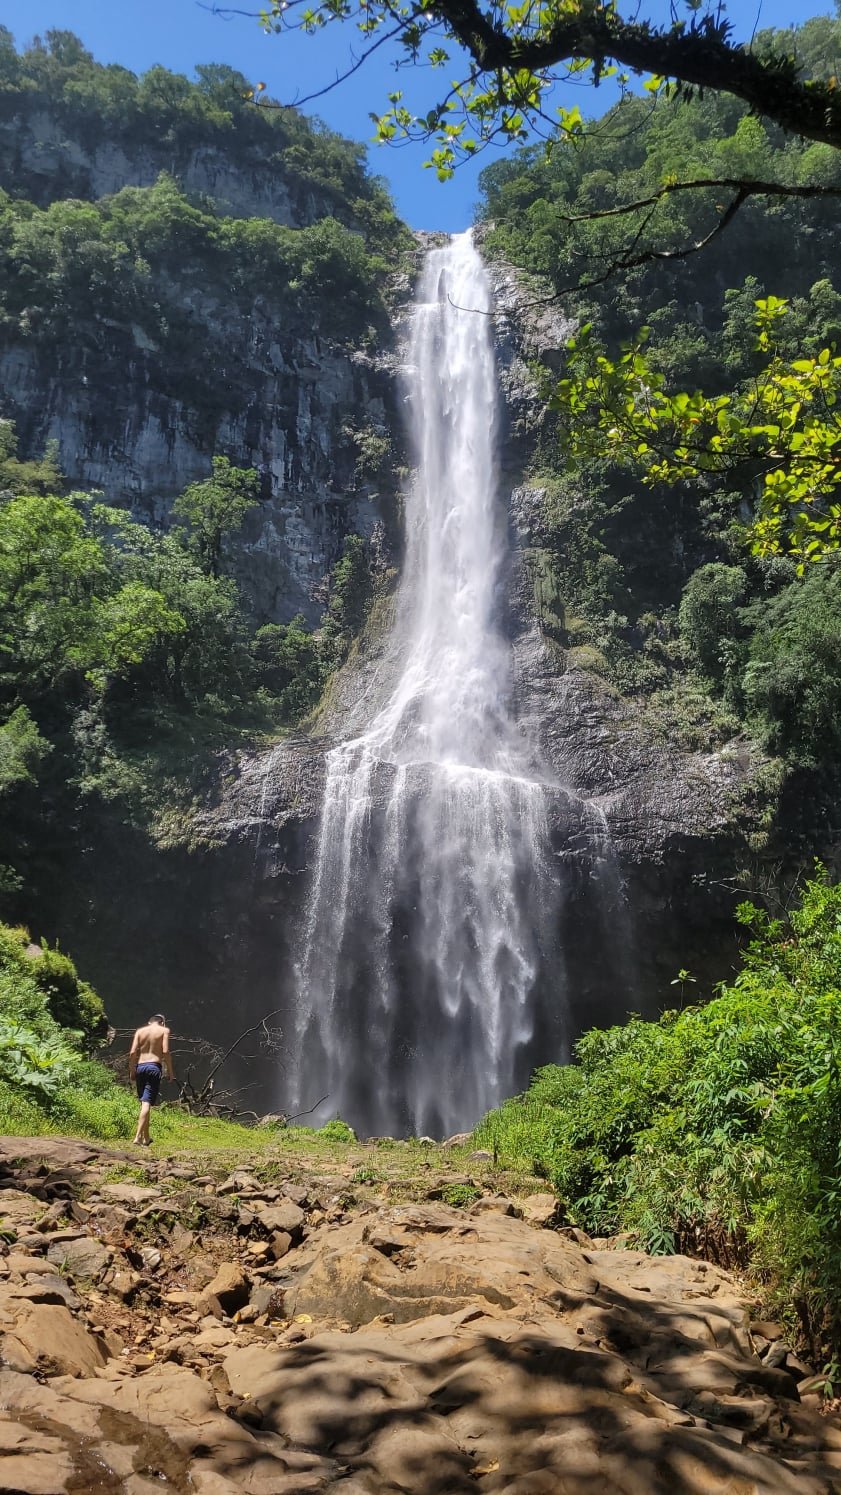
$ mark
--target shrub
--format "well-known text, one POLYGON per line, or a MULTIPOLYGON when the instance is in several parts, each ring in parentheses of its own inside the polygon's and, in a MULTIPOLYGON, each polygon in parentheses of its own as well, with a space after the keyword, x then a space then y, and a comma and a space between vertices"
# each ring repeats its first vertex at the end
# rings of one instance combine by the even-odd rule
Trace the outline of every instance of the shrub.
POLYGON ((445 1187, 440 1194, 443 1202, 455 1208, 467 1208, 479 1199, 482 1191, 474 1185, 454 1183, 445 1187))
POLYGON ((355 1132, 347 1123, 337 1117, 328 1122, 318 1130, 318 1135, 325 1140, 343 1143, 351 1143, 357 1140, 355 1132))
POLYGON ((598 1234, 629 1228, 649 1250, 691 1250, 724 1262, 750 1262, 763 1272, 764 1293, 799 1327, 815 1353, 841 1344, 841 890, 818 872, 787 921, 775 921, 746 904, 738 916, 753 932, 739 976, 708 1003, 665 1014, 657 1023, 634 1019, 623 1027, 590 1031, 577 1043, 573 1065, 539 1069, 527 1094, 509 1101, 479 1124, 476 1144, 494 1146, 502 1165, 535 1166, 556 1185, 571 1220, 598 1234))
POLYGON ((107 1036, 108 1024, 102 1001, 90 985, 80 979, 72 960, 57 949, 51 949, 44 941, 38 954, 30 958, 33 978, 46 995, 51 1014, 60 1027, 81 1032, 86 1049, 90 1049, 107 1036))
POLYGON ((743 685, 746 702, 770 748, 791 760, 808 765, 836 761, 841 742, 841 566, 833 556, 812 565, 805 580, 797 580, 769 601, 754 607, 757 626, 753 635, 743 685))
POLYGON ((31 946, 27 929, 0 925, 0 1131, 36 1132, 64 1127, 103 1138, 124 1134, 132 1120, 133 1103, 130 1094, 116 1085, 110 1071, 85 1054, 107 1025, 100 999, 88 984, 80 980, 72 961, 59 951, 31 946))
POLYGON ((681 636, 701 670, 713 679, 719 680, 726 671, 730 656, 726 643, 741 637, 744 631, 740 622, 738 608, 746 593, 746 576, 741 567, 712 563, 701 567, 693 574, 684 590, 679 611, 679 627, 681 636))
POLYGON ((0 1077, 11 1086, 32 1094, 36 1099, 49 1100, 57 1094, 60 1086, 67 1082, 78 1060, 78 1054, 59 1034, 43 1036, 21 1023, 7 1017, 0 1017, 0 1077))
POLYGON ((333 568, 330 579, 330 595, 322 626, 320 640, 322 655, 326 665, 341 663, 348 653, 351 643, 364 624, 372 594, 372 580, 364 540, 359 535, 349 535, 345 541, 342 556, 333 568))

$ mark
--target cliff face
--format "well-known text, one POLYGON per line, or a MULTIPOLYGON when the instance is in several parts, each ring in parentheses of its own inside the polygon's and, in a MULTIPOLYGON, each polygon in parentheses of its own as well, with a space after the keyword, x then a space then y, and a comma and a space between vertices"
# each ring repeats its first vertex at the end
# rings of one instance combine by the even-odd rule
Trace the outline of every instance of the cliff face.
MULTIPOLYGON (((496 271, 497 353, 504 401, 502 447, 510 526, 510 563, 504 608, 514 656, 513 712, 547 774, 552 845, 561 888, 557 966, 550 971, 533 1046, 523 1057, 523 1081, 531 1064, 561 1057, 583 1027, 622 1020, 629 1010, 652 1014, 675 997, 670 983, 681 966, 691 970, 700 990, 726 974, 733 949, 731 877, 746 863, 755 752, 737 739, 718 752, 690 753, 657 738, 633 706, 559 644, 541 611, 533 561, 540 548, 540 495, 519 481, 538 429, 540 403, 529 372, 529 359, 561 346, 568 330, 562 318, 527 306, 528 295, 513 277, 496 271)), ((392 680, 387 628, 363 638, 356 656, 335 681, 316 736, 285 741, 264 752, 230 754, 190 826, 191 845, 152 850, 141 838, 110 827, 106 842, 57 897, 57 921, 73 935, 73 952, 121 1016, 141 1005, 152 988, 183 1029, 221 1038, 229 1032, 233 1009, 241 1026, 278 1007, 280 1024, 291 1024, 296 956, 316 849, 327 750, 362 727, 392 680)), ((261 1107, 285 1105, 285 1073, 273 1058, 252 1096, 261 1107)), ((371 844, 381 832, 389 785, 384 769, 371 812, 371 844)), ((328 444, 324 461, 336 460, 328 444)))
POLYGON ((104 490, 109 502, 124 504, 149 523, 165 524, 171 500, 190 482, 207 477, 213 452, 227 453, 238 465, 258 467, 263 476, 264 500, 231 547, 231 568, 246 590, 259 617, 283 622, 300 613, 315 622, 322 608, 315 595, 350 532, 369 536, 378 520, 391 523, 392 490, 357 476, 356 430, 384 433, 392 423, 392 380, 382 361, 329 343, 324 337, 288 335, 271 321, 267 309, 256 304, 246 325, 202 297, 199 315, 219 343, 237 350, 229 365, 206 369, 207 399, 198 390, 177 399, 155 387, 157 350, 147 346, 138 328, 102 328, 98 350, 65 349, 56 361, 19 346, 0 353, 0 386, 4 391, 3 414, 14 418, 25 449, 39 451, 48 440, 57 440, 63 468, 74 487, 104 490))
POLYGON ((164 171, 177 178, 186 192, 211 197, 220 213, 238 217, 267 218, 290 227, 303 227, 338 210, 337 195, 326 187, 320 189, 284 166, 282 153, 268 159, 258 146, 246 151, 241 160, 232 159, 230 151, 211 145, 150 140, 140 145, 116 138, 104 138, 101 129, 85 129, 81 121, 66 120, 57 109, 24 103, 0 121, 0 187, 13 193, 20 182, 25 184, 26 196, 42 206, 60 197, 94 200, 117 192, 126 186, 150 187, 164 171))
MULTIPOLYGON (((299 612, 316 622, 324 602, 315 595, 350 533, 370 535, 378 520, 390 525, 395 490, 388 474, 359 463, 360 441, 381 442, 393 422, 390 335, 378 291, 367 329, 364 313, 344 317, 342 252, 364 280, 381 223, 390 245, 404 234, 385 196, 366 174, 362 151, 290 111, 256 111, 241 102, 246 80, 225 69, 203 69, 206 87, 154 69, 141 81, 119 69, 101 68, 67 37, 17 59, 0 51, 0 189, 58 214, 40 227, 44 242, 76 245, 77 273, 60 256, 50 269, 61 278, 61 296, 51 301, 36 248, 30 275, 25 254, 16 258, 0 341, 0 415, 15 420, 22 450, 36 453, 55 440, 70 484, 96 490, 158 527, 166 524, 170 503, 186 484, 208 476, 214 452, 262 472, 263 504, 232 543, 227 566, 244 586, 260 620, 285 622, 299 612), (171 236, 128 293, 119 291, 121 264, 93 251, 78 199, 99 205, 124 188, 149 189, 148 232, 155 241, 171 236), (311 250, 322 269, 303 266, 316 288, 300 290, 301 262, 266 251, 273 223, 294 230, 325 229, 324 239, 311 250), (246 269, 224 245, 230 218, 238 221, 246 269), (161 173, 168 173, 175 203, 153 198, 161 173), (248 285, 233 286, 241 268, 248 285)), ((117 213, 110 222, 109 246, 122 238, 125 264, 148 253, 142 229, 134 249, 117 213)))

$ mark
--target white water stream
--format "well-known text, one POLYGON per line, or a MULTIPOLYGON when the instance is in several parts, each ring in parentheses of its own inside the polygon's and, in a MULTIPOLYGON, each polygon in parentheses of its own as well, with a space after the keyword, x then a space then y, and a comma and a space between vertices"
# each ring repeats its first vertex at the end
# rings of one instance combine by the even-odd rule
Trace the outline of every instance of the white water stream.
POLYGON ((298 972, 296 1028, 289 1076, 297 1108, 328 1094, 325 1114, 339 1114, 368 1130, 446 1133, 468 1125, 515 1088, 533 1027, 532 996, 551 919, 557 875, 549 855, 545 788, 527 745, 510 717, 511 658, 497 620, 507 521, 500 501, 496 447, 497 381, 490 322, 488 279, 469 233, 428 254, 414 309, 407 386, 417 469, 406 495, 406 558, 397 604, 394 645, 399 663, 392 692, 361 735, 329 752, 318 851, 298 972))

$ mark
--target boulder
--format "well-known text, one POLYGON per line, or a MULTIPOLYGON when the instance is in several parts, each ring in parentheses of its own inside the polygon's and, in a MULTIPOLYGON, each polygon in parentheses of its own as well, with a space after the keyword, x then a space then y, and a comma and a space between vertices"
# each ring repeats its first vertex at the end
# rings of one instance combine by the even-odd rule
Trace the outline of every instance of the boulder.
POLYGON ((0 1222, 9 1222, 16 1227, 32 1224, 44 1215, 45 1207, 42 1201, 25 1191, 5 1188, 0 1191, 0 1222))
POLYGON ((441 1145, 446 1148, 462 1147, 468 1145, 472 1139, 472 1132, 463 1132, 449 1136, 441 1145))
POLYGON ((244 1170, 236 1170, 223 1181, 216 1186, 216 1194, 222 1196, 234 1194, 243 1195, 255 1195, 264 1196, 265 1190, 263 1185, 251 1174, 244 1170))
POLYGON ((284 1198, 274 1204, 260 1208, 257 1212, 257 1217, 260 1223, 270 1234, 279 1231, 287 1232, 293 1237, 300 1235, 305 1219, 304 1211, 291 1200, 284 1198))
POLYGON ((527 1196, 520 1203, 520 1210, 522 1218, 528 1223, 543 1228, 550 1228, 556 1224, 562 1211, 560 1203, 556 1195, 546 1192, 539 1192, 527 1196))
POLYGON ((110 1199, 119 1203, 135 1207, 143 1205, 161 1197, 163 1191, 157 1187, 135 1185, 124 1183, 112 1183, 101 1186, 99 1192, 110 1199))
POLYGON ((54 1274, 55 1268, 53 1263, 41 1257, 37 1257, 27 1254, 14 1252, 0 1262, 0 1267, 9 1272, 23 1275, 54 1274))
POLYGON ((94 1281, 99 1278, 111 1262, 113 1253, 108 1247, 95 1238, 86 1236, 75 1240, 51 1244, 47 1252, 47 1261, 65 1270, 76 1279, 94 1281))
POLYGON ((15 1352, 21 1349, 44 1375, 67 1374, 78 1377, 88 1377, 105 1364, 106 1356, 98 1339, 86 1330, 65 1305, 18 1300, 12 1304, 5 1298, 0 1304, 0 1319, 2 1323, 2 1360, 7 1364, 22 1357, 15 1352))
POLYGON ((203 1291, 198 1310, 207 1299, 216 1299, 225 1314, 232 1314, 248 1302, 250 1291, 249 1280, 238 1265, 231 1263, 223 1263, 218 1269, 216 1274, 203 1291))
POLYGON ((547 1234, 545 1239, 497 1209, 468 1220, 456 1208, 399 1208, 368 1223, 359 1219, 330 1233, 317 1248, 312 1264, 287 1294, 287 1312, 341 1321, 357 1327, 385 1314, 400 1323, 474 1306, 514 1309, 521 1303, 562 1300, 567 1292, 577 1298, 595 1289, 595 1279, 576 1248, 547 1234), (411 1257, 409 1270, 399 1259, 405 1252, 411 1257))

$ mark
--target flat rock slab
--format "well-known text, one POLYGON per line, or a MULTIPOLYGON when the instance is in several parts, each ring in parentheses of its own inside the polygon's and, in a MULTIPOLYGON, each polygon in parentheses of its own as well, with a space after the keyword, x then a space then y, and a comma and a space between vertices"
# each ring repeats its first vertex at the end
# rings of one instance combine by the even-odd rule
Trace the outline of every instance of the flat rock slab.
POLYGON ((21 1366, 48 1375, 67 1374, 78 1377, 91 1376, 106 1363, 106 1355, 98 1340, 86 1329, 65 1304, 30 1300, 5 1288, 0 1295, 0 1358, 3 1364, 21 1366))
MULTIPOLYGON (((340 1222, 310 1213, 306 1238, 275 1267, 246 1270, 252 1225, 211 1225, 199 1244, 188 1231, 178 1250, 153 1210, 145 1221, 142 1251, 161 1258, 153 1287, 119 1266, 94 1289, 90 1280, 121 1250, 94 1237, 92 1220, 60 1241, 38 1235, 52 1268, 75 1253, 74 1284, 27 1267, 44 1263, 14 1247, 0 1279, 0 1489, 38 1495, 146 1495, 158 1486, 189 1495, 518 1495, 841 1495, 841 1421, 799 1402, 792 1377, 754 1354, 746 1305, 729 1275, 700 1261, 597 1248, 536 1224, 552 1199, 535 1202, 534 1223, 491 1209, 472 1213, 435 1202, 366 1208, 340 1222), (248 1296, 248 1323, 221 1324, 218 1317, 248 1296)), ((151 1192, 133 1185, 104 1185, 131 1191, 133 1206, 151 1192)), ((25 1211, 44 1206, 17 1193, 25 1211)))
POLYGON ((305 1220, 304 1210, 290 1199, 282 1199, 278 1203, 259 1208, 257 1212, 257 1217, 263 1227, 271 1233, 278 1231, 284 1231, 293 1236, 301 1230, 305 1220))
POLYGON ((143 1186, 117 1182, 100 1186, 99 1193, 111 1200, 131 1206, 140 1206, 162 1197, 162 1190, 153 1186, 143 1186))
POLYGON ((10 1188, 2 1188, 0 1192, 0 1220, 9 1222, 16 1227, 36 1222, 45 1212, 46 1207, 43 1202, 30 1193, 10 1188))
POLYGON ((411 1206, 384 1211, 382 1221, 363 1217, 331 1231, 301 1280, 287 1295, 287 1313, 338 1320, 357 1328, 386 1313, 400 1323, 478 1304, 510 1311, 526 1304, 560 1304, 570 1293, 576 1301, 594 1292, 598 1281, 577 1247, 553 1234, 535 1231, 514 1218, 493 1211, 468 1220, 459 1211, 443 1206, 411 1206))
POLYGON ((78 1166, 103 1159, 136 1162, 136 1156, 124 1151, 101 1145, 58 1136, 38 1137, 0 1137, 0 1161, 13 1164, 18 1163, 44 1162, 55 1167, 78 1166))
POLYGON ((656 1397, 617 1355, 585 1348, 563 1329, 510 1323, 483 1316, 466 1322, 456 1315, 398 1328, 319 1334, 301 1346, 287 1349, 252 1347, 233 1351, 223 1363, 232 1391, 257 1404, 265 1427, 315 1454, 336 1456, 357 1475, 339 1488, 363 1492, 411 1491, 415 1495, 468 1495, 478 1489, 504 1495, 722 1495, 829 1495, 841 1489, 841 1469, 792 1467, 763 1450, 743 1446, 722 1428, 710 1429, 656 1397))

